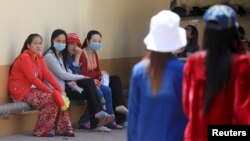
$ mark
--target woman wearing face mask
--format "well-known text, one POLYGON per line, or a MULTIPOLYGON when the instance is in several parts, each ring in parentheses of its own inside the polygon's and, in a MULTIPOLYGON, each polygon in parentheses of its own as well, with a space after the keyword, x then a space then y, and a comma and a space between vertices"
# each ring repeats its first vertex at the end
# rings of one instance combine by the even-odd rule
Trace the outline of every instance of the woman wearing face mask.
POLYGON ((65 108, 61 107, 61 110, 59 110, 59 106, 61 106, 65 103, 61 97, 61 95, 65 95, 64 91, 55 79, 48 69, 45 63, 41 54, 42 46, 42 37, 37 34, 30 34, 26 40, 19 56, 15 60, 11 66, 9 80, 8 85, 11 98, 15 101, 22 101, 26 102, 30 105, 35 109, 39 111, 38 119, 33 133, 34 136, 45 137, 50 137, 55 136, 50 132, 55 124, 55 129, 56 135, 60 135, 73 137, 74 135, 68 113, 65 108), (43 81, 45 80, 52 87, 48 87, 43 81))
MULTIPOLYGON (((80 58, 80 62, 82 63, 81 68, 82 74, 86 76, 90 77, 94 79, 96 85, 101 92, 103 92, 104 96, 104 98, 107 93, 107 92, 111 93, 112 97, 113 107, 112 113, 114 109, 116 111, 115 113, 116 121, 119 125, 126 122, 126 115, 128 112, 127 108, 124 105, 121 80, 118 76, 110 76, 109 79, 110 81, 108 86, 103 85, 102 78, 103 77, 99 64, 98 56, 96 52, 97 51, 101 48, 101 36, 100 32, 94 30, 90 30, 92 31, 89 31, 85 40, 82 46, 83 50, 83 52, 80 58)), ((112 128, 119 129, 120 127, 115 124, 113 124, 107 127, 112 128)), ((112 107, 112 103, 108 103, 106 100, 107 106, 106 104, 107 110, 111 105, 112 107)))
POLYGON ((98 128, 98 127, 106 124, 114 119, 114 115, 110 115, 103 111, 99 100, 97 92, 96 87, 94 87, 94 82, 92 79, 88 79, 88 77, 82 75, 72 74, 71 70, 67 67, 66 62, 66 58, 62 58, 62 52, 66 47, 66 43, 67 35, 65 31, 60 29, 56 29, 52 34, 51 39, 51 46, 45 53, 45 60, 49 68, 56 78, 57 80, 60 84, 63 89, 65 89, 65 83, 71 85, 73 85, 78 86, 85 90, 81 91, 82 98, 88 99, 88 107, 90 114, 90 124, 92 129, 98 128))
MULTIPOLYGON (((82 52, 80 39, 77 34, 73 33, 69 33, 68 35, 67 33, 67 44, 66 48, 62 51, 63 59, 66 63, 67 67, 71 70, 73 74, 76 74, 81 75, 79 59, 82 52)), ((65 91, 67 92, 67 96, 68 96, 70 100, 80 100, 84 98, 84 95, 80 94, 83 93, 80 91, 84 90, 76 85, 72 86, 73 85, 66 85, 65 91)), ((89 114, 89 110, 86 110, 84 114, 81 117, 79 121, 79 128, 82 129, 90 129, 89 114)), ((104 126, 100 126, 100 127, 93 129, 96 131, 106 132, 110 132, 112 130, 104 126)), ((88 84, 89 86, 90 84, 92 88, 97 89, 93 80, 94 79, 91 79, 89 80, 93 82, 88 84)), ((99 96, 102 106, 104 106, 105 102, 104 98, 102 97, 100 98, 99 96)), ((94 95, 96 94, 94 93, 88 92, 89 94, 94 95)), ((103 94, 99 94, 99 90, 97 95, 101 95, 103 94)))

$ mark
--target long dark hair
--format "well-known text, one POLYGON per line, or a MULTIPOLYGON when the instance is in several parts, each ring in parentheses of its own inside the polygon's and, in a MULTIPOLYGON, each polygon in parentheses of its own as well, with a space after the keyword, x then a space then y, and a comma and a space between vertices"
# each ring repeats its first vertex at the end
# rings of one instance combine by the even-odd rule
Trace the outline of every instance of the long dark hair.
POLYGON ((162 80, 162 78, 165 66, 166 66, 166 64, 173 55, 170 53, 164 53, 152 51, 149 51, 148 57, 150 60, 150 62, 147 69, 151 80, 151 85, 153 93, 153 95, 156 95, 160 88, 162 80))
MULTIPOLYGON (((213 29, 207 28, 205 29, 203 43, 203 48, 207 51, 205 63, 206 67, 206 81, 205 94, 204 99, 203 114, 206 114, 209 109, 209 108, 213 101, 215 96, 219 90, 222 90, 222 92, 227 88, 230 75, 232 67, 232 63, 231 58, 232 53, 241 53, 240 42, 239 35, 238 35, 236 27, 232 27, 232 28, 220 30, 213 29)), ((216 22, 212 22, 208 24, 217 24, 216 22)))
POLYGON ((93 35, 97 34, 100 35, 101 38, 102 36, 100 32, 95 30, 90 30, 92 31, 89 31, 83 43, 82 48, 86 48, 87 46, 87 41, 90 41, 93 35))
POLYGON ((39 37, 42 41, 42 38, 39 34, 35 33, 31 34, 30 34, 25 41, 21 50, 20 54, 13 62, 10 66, 9 74, 11 72, 13 65, 18 57, 26 50, 28 49, 28 45, 30 45, 33 41, 34 38, 39 37))
POLYGON ((198 31, 196 27, 192 25, 188 24, 190 25, 188 25, 184 28, 190 27, 191 31, 191 35, 194 36, 188 41, 193 44, 198 44, 198 31))
MULTIPOLYGON (((67 35, 65 31, 61 29, 58 29, 54 30, 51 36, 51 40, 49 41, 51 41, 51 45, 50 48, 45 51, 44 54, 45 56, 47 54, 49 50, 53 50, 52 51, 58 60, 59 60, 59 56, 57 56, 56 52, 56 48, 55 50, 53 40, 60 35, 63 35, 61 34, 65 35, 66 40, 66 44, 67 43, 67 35)), ((67 58, 64 58, 63 56, 63 63, 66 70, 67 70, 67 65, 66 67, 67 62, 66 64, 67 58)), ((66 46, 66 48, 63 50, 67 50, 67 45, 66 46)))

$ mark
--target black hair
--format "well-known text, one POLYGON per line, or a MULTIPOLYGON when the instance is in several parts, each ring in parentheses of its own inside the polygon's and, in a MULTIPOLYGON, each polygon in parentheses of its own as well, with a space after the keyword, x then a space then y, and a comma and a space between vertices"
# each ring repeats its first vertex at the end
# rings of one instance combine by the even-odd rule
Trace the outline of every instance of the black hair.
POLYGON ((92 31, 89 31, 83 43, 82 48, 86 48, 87 46, 87 41, 91 40, 92 36, 96 34, 100 35, 101 38, 102 36, 100 32, 95 30, 90 30, 92 31))
POLYGON ((196 27, 192 25, 188 24, 190 25, 188 25, 184 28, 190 27, 191 29, 191 35, 194 37, 188 42, 191 42, 193 44, 198 44, 198 31, 196 27))
POLYGON ((241 40, 243 40, 245 35, 245 31, 243 27, 241 26, 239 26, 238 29, 239 35, 241 40))
MULTIPOLYGON (((231 55, 234 53, 241 53, 242 51, 240 47, 241 45, 237 29, 236 27, 232 27, 232 28, 220 30, 208 28, 205 29, 203 43, 203 48, 207 51, 205 63, 206 67, 206 83, 204 101, 203 110, 203 114, 206 114, 209 109, 209 108, 213 101, 215 96, 219 90, 225 90, 227 87, 232 67, 231 55)), ((215 22, 208 23, 212 25, 218 24, 215 22)))
MULTIPOLYGON (((56 48, 55 50, 53 40, 60 35, 63 35, 61 34, 65 35, 66 40, 66 44, 67 43, 67 35, 65 31, 61 29, 57 29, 55 30, 54 30, 51 36, 51 40, 49 41, 51 41, 51 45, 50 48, 45 51, 44 54, 45 56, 47 54, 49 50, 52 50, 57 59, 59 59, 56 53, 56 48)), ((67 65, 66 60, 67 62, 67 57, 64 58, 63 56, 63 63, 66 70, 67 70, 67 66, 65 65, 67 65)), ((64 50, 68 49, 67 48, 67 44, 66 46, 66 48, 64 50)), ((63 52, 65 51, 61 51, 63 52)))

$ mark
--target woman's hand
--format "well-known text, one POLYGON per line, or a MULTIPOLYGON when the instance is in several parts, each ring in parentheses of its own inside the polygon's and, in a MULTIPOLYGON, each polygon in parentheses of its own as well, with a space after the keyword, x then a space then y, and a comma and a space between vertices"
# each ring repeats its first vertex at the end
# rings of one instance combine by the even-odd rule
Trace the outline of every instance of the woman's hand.
POLYGON ((94 81, 97 87, 100 87, 101 83, 102 82, 97 79, 94 79, 94 81))
POLYGON ((84 79, 89 79, 91 77, 87 76, 84 76, 83 74, 84 79))
POLYGON ((59 94, 66 96, 66 93, 67 92, 63 91, 59 94))
POLYGON ((97 79, 99 82, 101 86, 102 83, 102 79, 103 75, 101 74, 97 79))
POLYGON ((98 80, 100 80, 101 82, 103 75, 102 73, 98 78, 98 80))
POLYGON ((70 85, 75 86, 77 86, 77 83, 74 81, 70 81, 70 83, 69 81, 70 85))
POLYGON ((82 48, 81 50, 79 47, 76 47, 75 50, 75 58, 74 62, 78 64, 79 64, 80 57, 82 52, 82 48))
POLYGON ((76 47, 75 50, 75 54, 76 56, 80 56, 82 52, 82 49, 80 47, 76 47))

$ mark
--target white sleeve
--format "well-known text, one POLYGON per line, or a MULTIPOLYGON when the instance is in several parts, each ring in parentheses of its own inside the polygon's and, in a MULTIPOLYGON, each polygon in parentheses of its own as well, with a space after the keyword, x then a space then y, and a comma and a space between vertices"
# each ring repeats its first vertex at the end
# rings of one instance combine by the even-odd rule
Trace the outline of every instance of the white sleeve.
POLYGON ((82 75, 73 74, 69 72, 66 71, 60 63, 56 57, 51 53, 47 53, 44 57, 46 63, 50 71, 59 78, 63 80, 79 80, 84 78, 84 76, 82 75))

